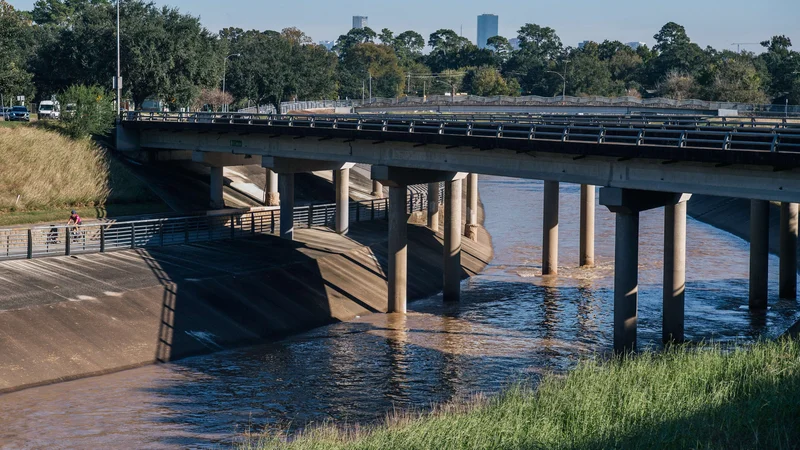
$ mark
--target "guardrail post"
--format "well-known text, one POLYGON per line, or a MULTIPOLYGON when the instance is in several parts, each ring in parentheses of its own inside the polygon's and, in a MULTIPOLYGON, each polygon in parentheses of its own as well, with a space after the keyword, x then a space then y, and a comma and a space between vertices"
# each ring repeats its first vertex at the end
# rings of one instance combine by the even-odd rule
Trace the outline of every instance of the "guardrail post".
POLYGON ((28 229, 27 232, 27 258, 32 260, 33 256, 33 233, 32 229, 28 229))
POLYGON ((235 217, 233 214, 230 216, 231 226, 231 240, 234 240, 235 238, 235 217))
POLYGON ((131 241, 130 246, 131 244, 131 249, 135 249, 136 247, 136 240, 135 227, 135 223, 131 223, 130 227, 131 235, 131 241))
POLYGON ((253 212, 251 212, 251 234, 255 234, 256 230, 255 223, 255 216, 253 212))
POLYGON ((66 256, 70 256, 71 252, 71 232, 69 227, 65 227, 65 235, 66 239, 65 244, 65 254, 66 256))
POLYGON ((308 224, 308 228, 312 228, 313 226, 313 205, 309 205, 308 210, 308 221, 307 219, 308 224))
POLYGON ((371 200, 371 219, 369 220, 374 221, 375 219, 375 201, 373 200, 371 200))
POLYGON ((100 230, 100 252, 103 253, 105 252, 105 226, 101 225, 100 230))
POLYGON ((271 224, 270 233, 273 234, 275 233, 275 210, 272 210, 271 213, 271 224))
POLYGON ((159 223, 159 230, 160 246, 163 247, 164 245, 164 223, 165 222, 161 221, 159 223))

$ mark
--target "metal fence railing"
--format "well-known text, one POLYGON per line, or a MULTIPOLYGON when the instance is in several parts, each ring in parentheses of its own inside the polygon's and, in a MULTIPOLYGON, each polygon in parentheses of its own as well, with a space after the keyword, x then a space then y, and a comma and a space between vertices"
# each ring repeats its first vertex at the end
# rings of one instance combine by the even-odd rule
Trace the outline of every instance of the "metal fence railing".
MULTIPOLYGON (((800 152, 800 128, 790 124, 732 123, 707 123, 701 126, 663 124, 655 126, 642 124, 592 123, 560 123, 551 121, 495 122, 468 120, 451 120, 405 117, 370 117, 347 115, 264 115, 196 113, 155 113, 129 112, 123 120, 134 122, 165 122, 206 123, 251 126, 255 131, 259 127, 269 127, 273 130, 284 129, 314 129, 319 133, 326 129, 333 133, 343 129, 350 133, 382 132, 389 136, 430 134, 444 136, 458 136, 474 138, 492 138, 500 141, 515 140, 541 140, 623 145, 781 152, 800 152)), ((475 143, 479 144, 480 139, 475 139, 475 143)))
MULTIPOLYGON (((5 260, 106 252, 117 250, 155 247, 234 239, 261 234, 273 234, 280 230, 280 211, 276 208, 229 214, 141 220, 121 222, 103 222, 86 224, 78 226, 40 226, 27 229, 0 229, 0 260, 5 260)), ((294 227, 304 228, 333 226, 335 218, 335 204, 304 205, 294 208, 294 227)), ((354 202, 350 203, 350 221, 354 223, 385 219, 388 211, 388 198, 354 202)), ((422 211, 427 208, 427 194, 408 190, 408 213, 422 211)))

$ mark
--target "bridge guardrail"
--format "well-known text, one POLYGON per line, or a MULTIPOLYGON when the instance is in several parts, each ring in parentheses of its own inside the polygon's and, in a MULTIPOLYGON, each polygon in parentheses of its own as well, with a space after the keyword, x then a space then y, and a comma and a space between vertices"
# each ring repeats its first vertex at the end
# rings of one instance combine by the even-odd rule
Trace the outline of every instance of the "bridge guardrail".
POLYGON ((711 125, 701 126, 640 126, 597 123, 589 124, 538 122, 527 123, 517 122, 489 122, 470 120, 435 120, 411 118, 404 118, 325 115, 321 116, 189 113, 157 113, 129 112, 123 119, 130 121, 200 123, 299 128, 306 128, 416 134, 430 134, 508 139, 539 140, 641 146, 645 145, 726 150, 748 150, 778 152, 800 152, 800 129, 756 125, 752 126, 711 125))
MULTIPOLYGON (((135 221, 94 223, 77 226, 42 226, 25 229, 0 229, 0 260, 27 259, 50 256, 58 256, 106 252, 117 250, 157 247, 234 239, 260 234, 273 234, 280 230, 280 211, 275 209, 233 214, 153 219, 135 221)), ((304 228, 332 226, 335 219, 335 204, 313 204, 305 206, 299 206, 294 209, 294 227, 304 228)), ((388 211, 388 198, 350 202, 350 220, 354 223, 385 219, 388 211)), ((422 211, 427 208, 427 195, 410 191, 408 198, 408 213, 422 211)))

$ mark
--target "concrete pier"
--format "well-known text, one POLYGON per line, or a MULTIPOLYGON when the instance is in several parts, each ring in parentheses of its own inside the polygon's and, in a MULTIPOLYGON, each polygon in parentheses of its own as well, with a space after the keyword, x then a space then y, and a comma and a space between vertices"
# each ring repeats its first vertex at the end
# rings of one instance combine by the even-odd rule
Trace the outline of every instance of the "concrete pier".
POLYGON ((780 275, 779 288, 780 298, 785 299, 797 299, 797 252, 798 230, 798 203, 781 203, 780 232, 780 275))
POLYGON ((766 310, 768 298, 768 274, 769 252, 769 202, 762 200, 751 200, 750 253, 750 274, 749 297, 749 306, 751 310, 766 310))
POLYGON ((595 186, 591 185, 581 185, 580 214, 580 235, 579 258, 579 263, 581 267, 593 267, 595 263, 594 261, 595 245, 595 186))
POLYGON ((389 295, 387 312, 392 313, 406 313, 407 307, 407 216, 406 208, 407 192, 406 186, 389 186, 389 237, 388 248, 389 262, 388 285, 389 295))
POLYGON ((558 271, 558 235, 559 213, 559 183, 555 181, 544 181, 544 188, 543 227, 543 240, 542 275, 556 275, 558 271))
POLYGON ((294 183, 295 177, 294 173, 281 173, 279 177, 280 209, 280 236, 285 239, 289 240, 293 240, 294 232, 294 183))
POLYGON ((334 171, 335 175, 336 205, 335 230, 338 234, 346 235, 349 230, 350 220, 349 206, 350 202, 349 189, 350 173, 350 169, 346 168, 334 171))
POLYGON ((445 302, 460 302, 461 258, 461 213, 462 179, 445 182, 445 217, 444 240, 444 273, 443 298, 445 302))
POLYGON ((616 213, 615 247, 614 300, 614 352, 622 354, 636 350, 638 313, 638 249, 639 227, 639 211, 625 212, 616 213))
POLYGON ((466 222, 464 232, 464 236, 472 240, 477 242, 478 236, 478 229, 479 225, 478 218, 478 174, 474 173, 470 173, 467 177, 467 207, 466 222))
POLYGON ((210 198, 209 205, 211 209, 220 209, 225 208, 223 196, 223 184, 224 180, 223 173, 224 167, 210 166, 210 198))
POLYGON ((373 180, 372 185, 372 190, 371 195, 376 198, 382 198, 384 197, 383 190, 383 185, 381 182, 373 180))
POLYGON ((270 169, 266 169, 265 197, 265 206, 278 206, 280 203, 280 196, 278 190, 278 174, 270 169))
POLYGON ((669 205, 665 206, 664 262, 662 339, 664 343, 671 342, 684 342, 685 271, 686 251, 686 224, 687 202, 681 202, 675 205, 669 205))
POLYGON ((427 227, 437 233, 439 229, 439 216, 440 194, 440 183, 429 183, 428 188, 427 222, 427 227))

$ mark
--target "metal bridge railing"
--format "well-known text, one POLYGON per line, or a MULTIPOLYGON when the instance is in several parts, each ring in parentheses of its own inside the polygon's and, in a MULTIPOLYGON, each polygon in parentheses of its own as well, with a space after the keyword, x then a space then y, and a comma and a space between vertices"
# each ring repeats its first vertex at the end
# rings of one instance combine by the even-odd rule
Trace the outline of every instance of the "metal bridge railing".
POLYGON ((189 113, 156 113, 130 112, 124 117, 127 121, 203 123, 292 128, 308 128, 338 130, 367 131, 403 134, 427 134, 492 138, 496 139, 537 140, 642 146, 646 145, 727 150, 747 150, 781 152, 800 152, 800 128, 787 126, 783 127, 727 123, 723 124, 687 125, 671 125, 667 122, 657 125, 644 126, 631 124, 599 123, 561 123, 549 121, 515 122, 502 122, 467 120, 449 120, 406 117, 397 118, 381 116, 323 115, 268 115, 189 113))
MULTIPOLYGON (((259 234, 273 234, 280 230, 280 213, 278 209, 270 209, 233 214, 154 219, 133 221, 93 223, 79 226, 49 226, 26 229, 0 229, 0 260, 20 259, 105 252, 128 249, 147 248, 236 239, 259 234)), ((335 219, 335 204, 306 205, 294 208, 294 226, 299 228, 332 227, 335 219)), ((388 198, 354 202, 350 204, 350 220, 354 223, 385 219, 388 211, 388 198)), ((408 213, 422 211, 427 208, 427 194, 408 191, 408 213)))

